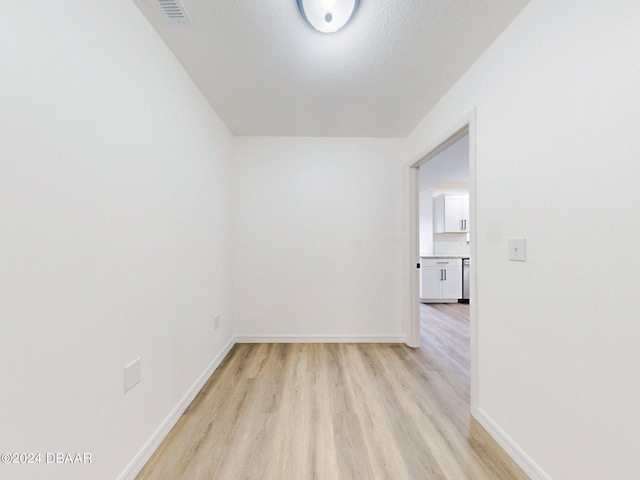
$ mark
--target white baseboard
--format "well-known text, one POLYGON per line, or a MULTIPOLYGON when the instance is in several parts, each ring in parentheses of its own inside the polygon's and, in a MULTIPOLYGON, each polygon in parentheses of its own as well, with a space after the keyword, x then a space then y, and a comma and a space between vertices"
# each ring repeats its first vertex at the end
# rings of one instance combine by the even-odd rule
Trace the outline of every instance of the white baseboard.
POLYGON ((236 343, 405 343, 406 339, 404 335, 239 335, 234 338, 236 343))
POLYGON ((169 415, 161 424, 151 437, 120 476, 118 480, 133 480, 143 467, 160 444, 170 431, 204 385, 207 380, 224 359, 236 342, 234 338, 232 338, 201 375, 187 392, 169 415))
POLYGON ((523 450, 510 439, 506 434, 482 409, 478 408, 475 415, 476 419, 508 454, 532 480, 551 480, 549 476, 528 457, 523 450))

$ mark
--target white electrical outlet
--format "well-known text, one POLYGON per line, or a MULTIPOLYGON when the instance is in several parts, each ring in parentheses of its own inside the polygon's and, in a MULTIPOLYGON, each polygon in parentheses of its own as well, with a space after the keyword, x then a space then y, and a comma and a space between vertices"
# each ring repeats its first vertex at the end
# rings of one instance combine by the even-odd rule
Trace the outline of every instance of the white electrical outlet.
POLYGON ((508 257, 510 261, 519 261, 526 262, 526 238, 509 238, 508 241, 509 256, 508 257))
POLYGON ((140 357, 135 360, 129 364, 124 367, 124 391, 125 393, 138 383, 141 381, 141 359, 140 357))
POLYGON ((218 314, 214 316, 214 329, 216 330, 219 328, 220 324, 220 314, 218 314))

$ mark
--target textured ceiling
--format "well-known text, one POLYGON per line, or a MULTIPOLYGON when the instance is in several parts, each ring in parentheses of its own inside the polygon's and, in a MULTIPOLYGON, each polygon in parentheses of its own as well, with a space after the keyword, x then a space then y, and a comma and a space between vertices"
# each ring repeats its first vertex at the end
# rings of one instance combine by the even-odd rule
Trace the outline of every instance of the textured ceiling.
POLYGON ((529 0, 362 0, 354 18, 343 30, 333 34, 322 34, 312 29, 300 16, 295 0, 182 0, 193 22, 185 24, 172 23, 165 19, 155 0, 134 0, 234 135, 267 136, 405 137, 522 9, 529 0))

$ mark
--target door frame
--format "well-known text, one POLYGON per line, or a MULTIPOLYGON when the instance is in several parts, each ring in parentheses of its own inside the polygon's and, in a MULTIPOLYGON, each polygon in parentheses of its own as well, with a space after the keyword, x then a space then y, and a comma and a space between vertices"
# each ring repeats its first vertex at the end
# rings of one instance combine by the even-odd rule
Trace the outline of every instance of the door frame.
POLYGON ((479 325, 477 312, 478 308, 477 281, 478 274, 477 249, 477 215, 476 146, 477 129, 476 120, 476 110, 475 108, 418 150, 417 154, 409 158, 405 168, 406 204, 406 211, 409 234, 406 251, 405 268, 405 333, 407 346, 416 348, 420 347, 419 284, 420 271, 417 267, 420 261, 419 242, 419 167, 430 160, 468 133, 469 137, 469 209, 470 223, 473 227, 470 233, 470 258, 472 266, 470 280, 470 408, 472 416, 477 417, 479 384, 478 373, 478 337, 479 325))

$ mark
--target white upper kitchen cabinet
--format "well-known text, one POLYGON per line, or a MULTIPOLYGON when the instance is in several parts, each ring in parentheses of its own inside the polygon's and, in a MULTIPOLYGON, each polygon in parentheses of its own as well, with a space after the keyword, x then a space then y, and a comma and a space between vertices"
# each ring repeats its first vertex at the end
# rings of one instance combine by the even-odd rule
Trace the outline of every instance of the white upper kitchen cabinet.
POLYGON ((462 233, 469 232, 470 228, 469 221, 469 196, 465 194, 442 194, 434 197, 434 233, 462 233))

